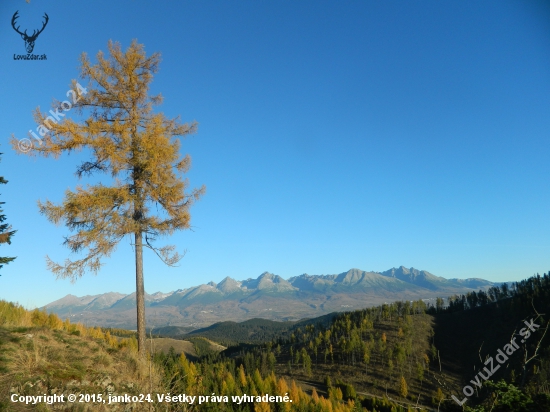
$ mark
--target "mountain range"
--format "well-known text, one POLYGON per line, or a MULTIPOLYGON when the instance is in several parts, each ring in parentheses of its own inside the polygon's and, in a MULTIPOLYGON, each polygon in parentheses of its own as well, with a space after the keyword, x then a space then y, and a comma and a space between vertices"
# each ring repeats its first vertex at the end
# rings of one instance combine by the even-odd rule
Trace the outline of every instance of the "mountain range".
MULTIPOLYGON (((477 278, 461 279, 447 279, 436 276, 426 271, 401 266, 383 272, 363 271, 357 268, 335 275, 303 275, 292 277, 287 280, 265 271, 257 278, 240 281, 227 277, 218 283, 213 282, 168 293, 159 292, 145 295, 147 323, 149 327, 180 326, 190 331, 222 321, 242 321, 254 318, 261 318, 280 321, 291 321, 320 316, 333 312, 347 311, 399 300, 431 299, 465 293, 472 290, 486 289, 497 284, 486 280, 477 278)), ((135 293, 127 295, 113 292, 99 295, 79 297, 68 295, 45 306, 45 310, 84 324, 135 329, 135 293)))

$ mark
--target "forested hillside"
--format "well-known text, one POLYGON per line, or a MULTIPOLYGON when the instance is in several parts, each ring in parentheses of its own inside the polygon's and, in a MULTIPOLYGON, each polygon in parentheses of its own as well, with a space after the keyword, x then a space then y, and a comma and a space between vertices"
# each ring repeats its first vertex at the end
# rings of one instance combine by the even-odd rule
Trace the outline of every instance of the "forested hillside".
MULTIPOLYGON (((537 276, 509 286, 493 287, 487 292, 482 291, 448 298, 449 306, 444 308, 442 298, 435 307, 427 307, 422 301, 393 303, 363 310, 340 314, 327 326, 311 323, 294 330, 290 337, 282 337, 253 348, 243 346, 229 349, 226 354, 244 366, 246 372, 258 369, 263 376, 273 369, 276 374, 294 379, 305 388, 336 398, 355 399, 357 395, 386 398, 405 406, 420 405, 445 411, 464 410, 478 405, 476 411, 507 411, 548 410, 550 352, 546 335, 547 319, 541 315, 549 310, 550 286, 549 275, 537 276), (483 369, 491 356, 495 356, 516 335, 519 350, 493 375, 487 375, 483 369), (532 319, 536 320, 532 338, 520 342, 522 331, 532 319), (464 402, 463 386, 472 385, 471 380, 478 381, 480 388, 464 402)), ((363 406, 369 407, 371 401, 363 399, 363 406)))
POLYGON ((463 389, 466 384, 477 389, 464 405, 481 403, 484 408, 477 410, 508 411, 549 411, 550 407, 548 396, 550 392, 550 337, 547 333, 550 305, 550 272, 541 276, 537 275, 520 282, 490 288, 487 293, 481 291, 450 297, 448 308, 434 308, 429 312, 434 313, 434 343, 438 350, 444 374, 440 383, 461 401, 465 397, 463 389), (506 356, 499 355, 511 341, 515 342, 517 350, 510 349, 506 356), (477 388, 475 382, 484 382, 484 375, 489 378, 481 388, 477 388), (459 377, 458 381, 444 379, 449 376, 459 377))
MULTIPOLYGON (((340 314, 327 326, 311 323, 294 330, 288 339, 279 338, 253 350, 239 352, 235 349, 226 351, 231 356, 236 356, 243 364, 246 370, 258 369, 265 372, 273 369, 277 374, 296 380, 302 385, 326 396, 340 398, 345 400, 356 399, 358 395, 369 395, 379 399, 388 397, 405 406, 423 405, 428 408, 432 403, 430 393, 437 389, 433 381, 427 379, 433 352, 430 343, 433 332, 431 316, 425 313, 427 307, 422 301, 412 302, 399 302, 374 308, 340 314)), ((364 407, 374 407, 371 400, 363 399, 364 407)))
MULTIPOLYGON (((313 322, 315 324, 322 327, 328 326, 331 322, 338 314, 336 312, 313 319, 308 319, 301 321, 294 321, 280 322, 264 319, 257 318, 238 323, 229 321, 217 323, 209 327, 196 330, 186 334, 180 334, 181 337, 188 338, 195 336, 199 336, 214 340, 224 345, 237 345, 241 343, 248 344, 258 344, 284 337, 289 337, 297 329, 303 328, 313 322)), ((161 330, 160 335, 164 335, 161 330)))

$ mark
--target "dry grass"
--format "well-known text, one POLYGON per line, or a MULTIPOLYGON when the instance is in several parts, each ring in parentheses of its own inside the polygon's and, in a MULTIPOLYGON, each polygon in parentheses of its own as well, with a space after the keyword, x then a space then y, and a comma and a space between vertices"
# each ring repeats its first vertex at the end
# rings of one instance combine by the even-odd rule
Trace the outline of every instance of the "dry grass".
MULTIPOLYGON (((141 361, 136 352, 127 347, 116 349, 100 339, 76 336, 64 331, 57 331, 39 327, 25 329, 0 327, 0 365, 2 372, 0 379, 0 410, 16 410, 20 406, 7 401, 12 393, 26 395, 84 393, 102 393, 107 400, 109 393, 136 395, 140 393, 162 393, 160 372, 146 361, 141 361)), ((85 410, 118 410, 112 406, 93 404, 82 404, 85 410)), ((50 410, 51 406, 42 405, 43 410, 50 410)), ((137 405, 137 411, 143 406, 137 405)), ((65 410, 73 410, 72 406, 65 410)))
POLYGON ((151 343, 151 339, 147 339, 147 348, 154 353, 163 352, 167 354, 171 347, 174 349, 175 353, 180 354, 182 353, 193 358, 197 358, 197 354, 192 343, 188 341, 168 338, 154 338, 151 343))
MULTIPOLYGON (((131 339, 119 340, 95 328, 86 328, 82 325, 61 321, 57 316, 38 311, 27 311, 17 305, 0 301, 0 411, 39 410, 45 411, 54 410, 53 405, 40 404, 30 407, 9 401, 12 393, 23 395, 80 394, 103 394, 104 399, 108 399, 108 394, 135 395, 142 393, 164 393, 161 383, 161 372, 147 360, 138 359, 135 342, 131 339)), ((130 405, 122 404, 115 405, 86 403, 74 404, 56 404, 56 410, 81 411, 104 411, 129 410, 130 405)), ((149 403, 132 405, 132 411, 149 410, 149 403)), ((162 406, 155 405, 155 411, 163 410, 162 406)))

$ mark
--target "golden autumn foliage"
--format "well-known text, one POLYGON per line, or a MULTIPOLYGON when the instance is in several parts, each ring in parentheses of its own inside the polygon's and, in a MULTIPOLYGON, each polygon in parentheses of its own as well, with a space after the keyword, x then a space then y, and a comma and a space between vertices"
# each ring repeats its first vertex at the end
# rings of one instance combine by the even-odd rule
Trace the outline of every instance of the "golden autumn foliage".
MULTIPOLYGON (((140 353, 144 355, 145 337, 144 293, 142 247, 150 248, 168 265, 175 265, 181 258, 173 246, 156 247, 153 242, 159 237, 172 234, 176 231, 190 228, 190 207, 204 193, 205 187, 188 191, 188 181, 182 177, 191 167, 190 156, 180 156, 180 138, 195 132, 197 128, 197 122, 183 124, 177 119, 168 119, 161 113, 153 113, 153 107, 162 103, 162 95, 149 96, 149 87, 160 62, 160 54, 145 55, 144 46, 134 41, 125 52, 118 43, 108 42, 109 57, 100 51, 97 55, 97 64, 92 64, 85 53, 81 56, 80 77, 87 81, 85 89, 73 79, 72 88, 78 97, 72 108, 85 119, 79 122, 63 115, 68 103, 54 101, 53 108, 60 113, 58 120, 37 108, 34 114, 35 121, 42 126, 42 140, 24 154, 56 158, 65 153, 87 150, 91 158, 77 167, 76 174, 79 178, 97 174, 106 174, 110 179, 110 185, 99 183, 94 185, 78 186, 73 190, 67 190, 61 204, 55 204, 48 200, 38 203, 40 211, 53 223, 65 225, 73 234, 66 238, 64 244, 73 253, 85 253, 82 258, 74 260, 67 259, 62 265, 47 258, 48 268, 59 278, 68 278, 74 281, 88 271, 96 273, 100 270, 103 257, 109 257, 123 237, 129 236, 134 240, 136 259, 136 295, 138 314, 137 324, 140 353)), ((11 141, 14 149, 22 154, 17 139, 13 135, 11 141)))
MULTIPOLYGON (((58 123, 48 122, 51 127, 40 145, 33 146, 28 154, 56 158, 65 153, 89 149, 92 158, 78 166, 76 174, 80 177, 100 172, 111 174, 113 186, 96 185, 84 187, 78 186, 75 191, 67 190, 62 205, 54 205, 51 201, 39 202, 40 211, 53 223, 64 223, 70 230, 78 232, 66 240, 65 244, 73 252, 90 251, 84 259, 73 261, 67 260, 63 266, 49 261, 50 269, 60 277, 75 278, 83 275, 86 268, 96 273, 101 266, 100 259, 111 254, 122 237, 141 231, 146 235, 147 247, 151 247, 170 263, 178 261, 171 248, 154 248, 148 243, 158 236, 171 234, 177 230, 189 228, 189 207, 204 192, 204 188, 185 193, 188 183, 178 177, 190 168, 190 156, 180 157, 180 141, 174 137, 195 133, 197 123, 180 124, 177 119, 169 120, 162 114, 153 114, 152 107, 162 102, 162 96, 147 96, 149 85, 160 61, 160 55, 156 53, 147 58, 143 46, 134 41, 125 53, 118 43, 109 42, 110 58, 106 59, 100 51, 97 56, 98 64, 92 65, 85 53, 81 58, 81 77, 90 81, 87 93, 79 96, 80 100, 72 107, 82 112, 87 109, 88 117, 80 123, 68 118, 58 123), (158 216, 152 213, 153 207, 164 209, 165 214, 158 216)), ((44 124, 48 115, 37 109, 33 115, 38 124, 44 124)), ((13 148, 20 153, 16 139, 12 138, 13 148)))
POLYGON ((80 323, 71 323, 67 318, 64 322, 56 315, 52 313, 49 314, 44 310, 35 309, 31 311, 25 309, 21 306, 16 304, 0 300, 0 327, 44 327, 51 330, 61 330, 75 335, 103 340, 110 346, 117 349, 126 347, 137 352, 137 343, 135 337, 129 338, 119 339, 112 337, 109 331, 104 332, 98 327, 87 327, 80 323))
POLYGON ((401 376, 400 380, 399 393, 402 397, 406 398, 408 394, 408 386, 405 378, 403 377, 405 376, 401 376))
POLYGON ((315 402, 313 403, 318 403, 319 399, 319 397, 315 388, 313 388, 312 391, 312 400, 315 402))

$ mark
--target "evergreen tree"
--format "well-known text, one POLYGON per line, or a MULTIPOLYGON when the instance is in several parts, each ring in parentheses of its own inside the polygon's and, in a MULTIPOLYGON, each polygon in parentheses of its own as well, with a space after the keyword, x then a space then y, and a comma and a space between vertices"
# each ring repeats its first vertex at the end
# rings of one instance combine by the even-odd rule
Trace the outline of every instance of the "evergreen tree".
MULTIPOLYGON (((137 324, 139 354, 145 357, 145 314, 143 264, 143 247, 151 249, 168 265, 173 265, 181 259, 173 246, 156 247, 152 244, 157 237, 171 234, 178 230, 190 228, 190 206, 204 193, 204 187, 187 192, 188 182, 181 177, 190 168, 190 156, 180 157, 178 136, 184 136, 196 131, 197 123, 182 124, 176 119, 168 119, 161 113, 153 113, 153 106, 162 103, 161 95, 150 96, 147 91, 160 62, 159 53, 147 57, 143 46, 134 41, 124 53, 118 43, 108 42, 110 56, 105 58, 101 51, 97 56, 98 63, 93 66, 85 53, 81 58, 81 78, 89 80, 88 91, 73 80, 74 106, 80 114, 84 109, 89 116, 80 124, 68 118, 57 123, 50 115, 49 120, 37 109, 33 115, 38 124, 49 125, 43 136, 43 144, 32 148, 27 154, 57 157, 75 150, 90 149, 91 159, 77 167, 77 176, 106 173, 112 177, 112 186, 100 184, 77 187, 75 191, 68 190, 61 205, 56 205, 49 201, 39 203, 40 211, 53 223, 63 223, 74 233, 63 242, 73 253, 86 252, 82 259, 72 261, 68 259, 61 265, 47 258, 48 268, 59 278, 68 278, 74 281, 88 271, 97 274, 102 264, 101 259, 109 256, 124 237, 130 236, 135 247, 137 324)), ((70 106, 71 102, 56 103, 60 110, 70 106)), ((12 145, 17 150, 17 139, 12 137, 12 145)))
MULTIPOLYGON (((3 211, 0 207, 0 244, 11 244, 11 238, 17 231, 12 230, 11 226, 6 223, 6 216, 2 213, 3 211)), ((2 268, 4 264, 8 264, 16 258, 14 257, 6 257, 0 256, 0 268, 2 268)), ((0 175, 0 184, 6 184, 9 182, 0 175)), ((6 202, 0 202, 0 205, 4 204, 6 202)))

